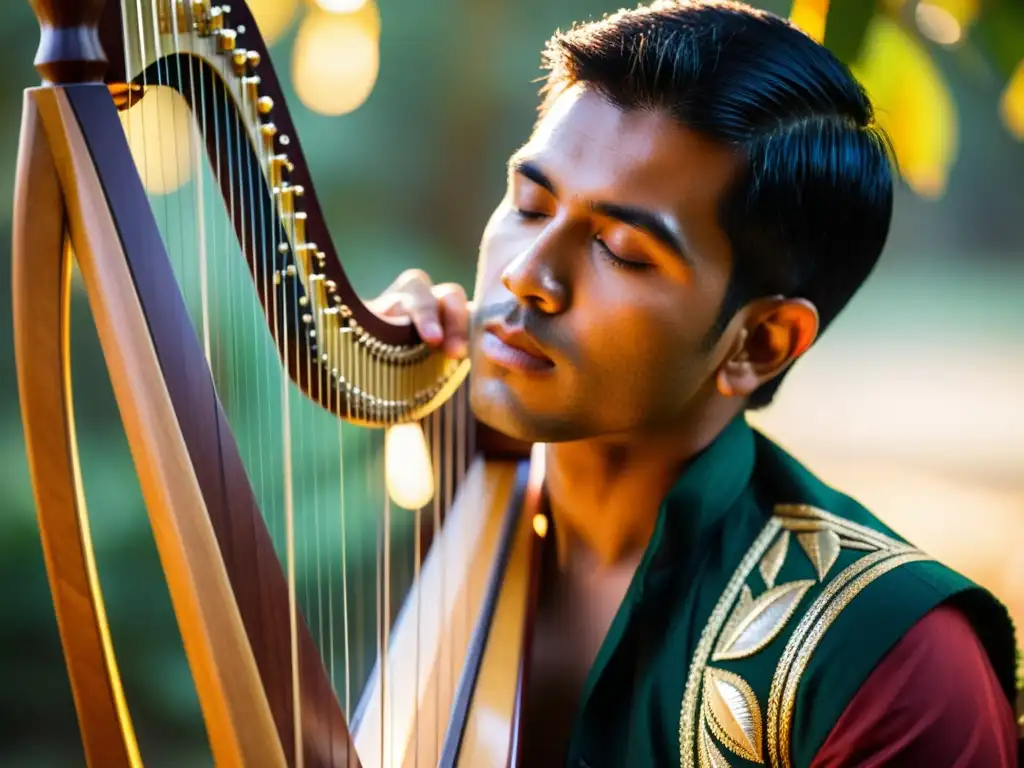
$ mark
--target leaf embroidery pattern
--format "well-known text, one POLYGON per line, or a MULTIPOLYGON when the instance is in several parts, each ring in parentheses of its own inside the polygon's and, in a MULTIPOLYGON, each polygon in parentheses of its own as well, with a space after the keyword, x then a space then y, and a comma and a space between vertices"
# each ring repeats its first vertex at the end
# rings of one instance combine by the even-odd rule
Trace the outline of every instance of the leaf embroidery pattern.
POLYGON ((730 768, 728 762, 708 733, 706 722, 703 722, 700 729, 700 735, 698 741, 698 762, 699 768, 730 768))
POLYGON ((710 728, 715 737, 736 754, 751 762, 763 763, 762 748, 763 720, 755 694, 749 684, 737 675, 724 670, 708 667, 705 672, 703 687, 703 720, 710 728))
POLYGON ((772 588, 785 560, 788 549, 790 534, 788 530, 784 530, 776 541, 772 545, 759 563, 759 571, 767 588, 772 588))
POLYGON ((770 589, 751 602, 738 601, 720 639, 711 661, 717 661, 745 658, 763 649, 778 635, 794 612, 804 594, 816 582, 808 579, 786 583, 770 589))
POLYGON ((817 573, 819 581, 823 581, 826 576, 840 554, 840 537, 834 530, 823 529, 815 532, 798 533, 797 539, 817 573))

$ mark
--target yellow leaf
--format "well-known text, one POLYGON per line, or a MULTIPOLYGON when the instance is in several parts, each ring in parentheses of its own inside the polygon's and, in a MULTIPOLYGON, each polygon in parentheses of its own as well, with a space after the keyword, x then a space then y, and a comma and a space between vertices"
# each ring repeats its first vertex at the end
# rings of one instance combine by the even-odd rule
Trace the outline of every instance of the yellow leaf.
POLYGON ((789 17, 791 23, 803 31, 810 37, 819 43, 824 40, 825 28, 829 5, 829 0, 794 0, 789 17))
POLYGON ((1021 59, 1001 97, 1000 104, 1000 109, 1004 122, 1013 135, 1019 139, 1024 140, 1024 59, 1021 59))
POLYGON ((878 122, 891 136, 903 176, 914 191, 924 197, 939 197, 945 189, 958 146, 958 117, 955 103, 933 60, 925 50, 896 23, 882 15, 876 15, 869 25, 860 59, 850 67, 867 90, 875 107, 878 122))

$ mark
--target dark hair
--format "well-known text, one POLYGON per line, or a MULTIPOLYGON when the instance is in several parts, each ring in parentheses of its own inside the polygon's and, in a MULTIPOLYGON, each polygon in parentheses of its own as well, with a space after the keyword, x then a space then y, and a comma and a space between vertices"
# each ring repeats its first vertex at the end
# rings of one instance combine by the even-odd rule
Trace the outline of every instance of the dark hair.
MULTIPOLYGON (((892 216, 894 156, 889 138, 875 122, 868 95, 836 56, 783 19, 740 3, 709 0, 660 0, 649 6, 621 11, 597 21, 580 24, 551 38, 543 56, 548 75, 542 91, 541 116, 570 85, 583 84, 622 109, 662 109, 691 129, 711 139, 740 147, 746 162, 719 204, 719 219, 732 247, 733 267, 728 290, 714 332, 715 339, 738 309, 757 297, 779 294, 807 299, 817 307, 823 332, 871 273, 884 246, 892 216)), ((770 403, 786 371, 751 395, 747 408, 760 408, 770 403)))

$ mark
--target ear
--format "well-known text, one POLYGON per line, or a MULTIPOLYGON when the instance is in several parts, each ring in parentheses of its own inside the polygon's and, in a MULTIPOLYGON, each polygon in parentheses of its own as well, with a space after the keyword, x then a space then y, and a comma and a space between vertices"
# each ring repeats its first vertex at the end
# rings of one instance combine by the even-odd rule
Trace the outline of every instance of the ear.
POLYGON ((819 325, 817 308, 807 300, 776 297, 762 302, 756 302, 750 306, 732 349, 720 367, 716 379, 716 385, 720 394, 726 397, 747 397, 762 385, 777 376, 809 348, 817 336, 819 325))

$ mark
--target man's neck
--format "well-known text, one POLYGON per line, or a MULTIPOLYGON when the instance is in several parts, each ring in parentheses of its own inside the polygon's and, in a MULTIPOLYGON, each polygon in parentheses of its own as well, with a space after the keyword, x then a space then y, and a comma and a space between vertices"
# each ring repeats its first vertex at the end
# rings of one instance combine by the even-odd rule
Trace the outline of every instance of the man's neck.
POLYGON ((716 418, 703 419, 699 424, 659 433, 548 444, 545 453, 545 485, 554 527, 559 566, 562 571, 600 572, 617 566, 638 564, 653 534, 662 500, 681 475, 690 459, 713 441, 732 417, 716 414, 716 418))

